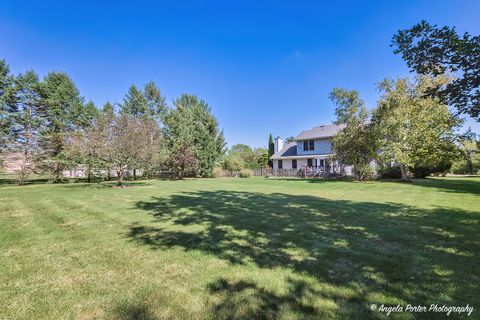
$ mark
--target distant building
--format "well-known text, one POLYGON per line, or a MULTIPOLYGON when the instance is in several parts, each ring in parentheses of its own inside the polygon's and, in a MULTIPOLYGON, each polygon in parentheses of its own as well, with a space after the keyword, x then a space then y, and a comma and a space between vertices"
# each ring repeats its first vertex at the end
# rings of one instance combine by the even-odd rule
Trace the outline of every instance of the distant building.
POLYGON ((275 138, 274 145, 274 154, 269 158, 272 160, 274 169, 304 169, 309 172, 314 173, 328 172, 333 173, 338 173, 350 175, 352 171, 350 166, 344 166, 334 159, 334 154, 332 150, 332 138, 342 130, 344 125, 320 125, 308 130, 303 131, 295 137, 293 142, 285 144, 280 137, 275 138))

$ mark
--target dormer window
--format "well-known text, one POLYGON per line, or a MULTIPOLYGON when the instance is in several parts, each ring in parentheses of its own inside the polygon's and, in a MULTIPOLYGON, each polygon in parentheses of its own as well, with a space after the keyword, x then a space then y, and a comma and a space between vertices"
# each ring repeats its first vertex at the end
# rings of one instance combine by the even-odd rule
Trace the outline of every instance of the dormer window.
POLYGON ((314 140, 306 140, 304 141, 303 142, 303 147, 304 151, 313 151, 314 149, 314 140))

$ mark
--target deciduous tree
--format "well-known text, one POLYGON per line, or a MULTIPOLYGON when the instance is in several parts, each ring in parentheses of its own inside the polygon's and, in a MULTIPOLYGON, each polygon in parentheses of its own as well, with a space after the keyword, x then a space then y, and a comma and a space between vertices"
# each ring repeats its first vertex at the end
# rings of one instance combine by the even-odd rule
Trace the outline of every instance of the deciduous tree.
POLYGON ((369 177, 371 173, 370 163, 375 158, 376 152, 376 146, 374 132, 368 122, 368 113, 363 101, 360 97, 358 91, 354 90, 349 91, 344 89, 334 88, 330 94, 330 98, 336 106, 335 113, 337 117, 336 124, 344 127, 333 139, 333 149, 335 153, 335 157, 343 164, 353 166, 354 175, 359 180, 363 180, 369 177))
POLYGON ((400 54, 412 71, 422 74, 435 76, 446 73, 451 73, 455 75, 455 79, 446 85, 439 83, 423 94, 435 95, 450 105, 456 107, 459 113, 467 114, 480 122, 480 36, 473 36, 468 33, 458 34, 454 27, 432 25, 423 21, 409 29, 398 31, 393 38, 392 45, 396 54, 400 54))
POLYGON ((387 79, 378 84, 381 95, 378 105, 373 114, 373 123, 379 138, 380 157, 384 162, 399 164, 404 181, 409 178, 409 172, 422 167, 428 167, 432 170, 446 160, 444 156, 453 157, 454 147, 454 129, 459 125, 459 121, 449 112, 448 108, 439 98, 426 95, 425 93, 432 88, 447 80, 443 77, 435 78, 419 76, 414 83, 407 79, 391 80, 387 79))

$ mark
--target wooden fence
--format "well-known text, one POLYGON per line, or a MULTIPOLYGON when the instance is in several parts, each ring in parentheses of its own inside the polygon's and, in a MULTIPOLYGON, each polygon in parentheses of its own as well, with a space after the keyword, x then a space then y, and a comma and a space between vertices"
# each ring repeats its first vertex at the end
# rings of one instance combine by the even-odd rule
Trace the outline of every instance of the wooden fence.
POLYGON ((269 176, 288 177, 300 177, 298 169, 279 169, 265 168, 262 168, 258 169, 252 170, 252 175, 255 176, 269 176))

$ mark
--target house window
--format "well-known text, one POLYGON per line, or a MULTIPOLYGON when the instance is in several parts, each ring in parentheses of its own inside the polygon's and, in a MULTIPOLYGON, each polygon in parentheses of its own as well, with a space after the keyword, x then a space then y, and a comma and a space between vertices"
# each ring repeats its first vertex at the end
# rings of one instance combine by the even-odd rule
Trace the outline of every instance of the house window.
POLYGON ((308 167, 312 167, 313 165, 312 159, 307 159, 307 165, 308 167))
POLYGON ((282 160, 278 160, 278 169, 283 169, 283 161, 282 160))
POLYGON ((292 161, 292 168, 295 169, 297 168, 297 161, 298 160, 294 159, 292 161))
POLYGON ((304 152, 305 151, 310 151, 314 150, 314 140, 305 140, 303 143, 304 152))

